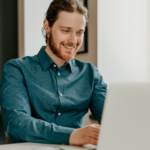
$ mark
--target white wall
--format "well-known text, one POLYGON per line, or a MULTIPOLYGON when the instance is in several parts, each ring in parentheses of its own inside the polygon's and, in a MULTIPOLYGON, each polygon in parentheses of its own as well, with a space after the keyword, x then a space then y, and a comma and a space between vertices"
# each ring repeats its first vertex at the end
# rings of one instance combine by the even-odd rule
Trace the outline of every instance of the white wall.
POLYGON ((44 0, 44 3, 43 0, 24 0, 24 56, 32 56, 36 54, 37 54, 41 47, 41 46, 45 45, 45 40, 42 34, 41 30, 43 26, 43 22, 45 18, 45 14, 52 0, 44 0))
POLYGON ((115 81, 143 81, 150 80, 150 1, 148 0, 98 0, 98 54, 97 58, 98 62, 98 67, 103 76, 105 80, 108 84, 115 81))

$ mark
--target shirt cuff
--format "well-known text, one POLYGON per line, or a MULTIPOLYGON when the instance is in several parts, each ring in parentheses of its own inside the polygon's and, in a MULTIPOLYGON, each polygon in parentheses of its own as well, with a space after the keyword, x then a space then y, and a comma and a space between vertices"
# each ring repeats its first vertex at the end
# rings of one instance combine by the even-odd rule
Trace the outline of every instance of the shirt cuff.
POLYGON ((53 138, 55 139, 53 139, 54 143, 58 144, 62 144, 69 145, 69 141, 70 135, 71 134, 73 130, 76 130, 73 128, 58 126, 56 126, 55 129, 53 138))

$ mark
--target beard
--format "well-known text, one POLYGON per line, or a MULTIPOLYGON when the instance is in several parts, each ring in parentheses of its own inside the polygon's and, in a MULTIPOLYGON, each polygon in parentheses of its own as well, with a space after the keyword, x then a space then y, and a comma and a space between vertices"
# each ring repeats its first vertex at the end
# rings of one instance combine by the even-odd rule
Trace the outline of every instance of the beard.
POLYGON ((49 46, 52 51, 56 56, 60 58, 66 62, 70 61, 70 60, 74 59, 75 56, 81 45, 79 46, 78 42, 77 44, 74 44, 70 42, 67 43, 63 42, 60 43, 59 48, 56 47, 56 43, 54 42, 52 32, 50 32, 50 36, 48 40, 49 44, 49 46), (72 53, 71 51, 69 52, 70 51, 66 52, 63 52, 62 48, 61 50, 61 45, 71 47, 75 47, 74 51, 72 53))

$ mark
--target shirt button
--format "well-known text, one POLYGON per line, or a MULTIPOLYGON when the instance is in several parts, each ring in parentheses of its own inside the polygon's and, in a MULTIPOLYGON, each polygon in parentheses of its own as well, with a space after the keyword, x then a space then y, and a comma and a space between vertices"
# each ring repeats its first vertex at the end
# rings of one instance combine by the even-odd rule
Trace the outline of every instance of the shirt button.
POLYGON ((62 115, 60 114, 62 113, 58 113, 58 116, 62 115))
POLYGON ((55 63, 54 66, 55 67, 56 67, 55 63))
POLYGON ((60 76, 60 73, 57 74, 60 76))
POLYGON ((62 93, 60 93, 60 96, 62 96, 62 93))

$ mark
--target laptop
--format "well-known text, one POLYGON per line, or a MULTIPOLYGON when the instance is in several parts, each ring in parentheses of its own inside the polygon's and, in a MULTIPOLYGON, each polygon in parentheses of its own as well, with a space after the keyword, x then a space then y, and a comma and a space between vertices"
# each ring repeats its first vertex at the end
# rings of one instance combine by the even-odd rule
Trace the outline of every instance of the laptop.
POLYGON ((89 144, 85 145, 81 148, 82 147, 68 146, 59 146, 64 150, 95 150, 93 149, 102 150, 150 150, 150 82, 148 83, 116 83, 110 84, 106 97, 103 112, 101 123, 101 128, 98 141, 98 145, 97 147, 93 145, 89 144))
POLYGON ((148 83, 115 83, 110 85, 107 93, 103 111, 102 119, 101 123, 101 130, 99 136, 97 150, 150 150, 150 82, 146 82, 148 83))

